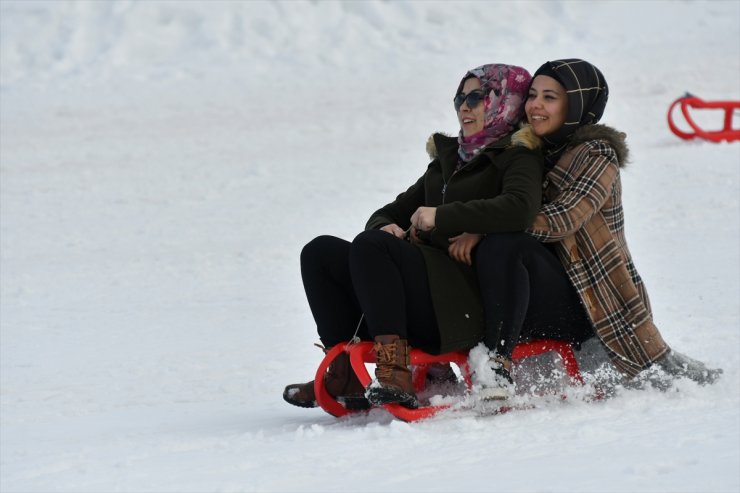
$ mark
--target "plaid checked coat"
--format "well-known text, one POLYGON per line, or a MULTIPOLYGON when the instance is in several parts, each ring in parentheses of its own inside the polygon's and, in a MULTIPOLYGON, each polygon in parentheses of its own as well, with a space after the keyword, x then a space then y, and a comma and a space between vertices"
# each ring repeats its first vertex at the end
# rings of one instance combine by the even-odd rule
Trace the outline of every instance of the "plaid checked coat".
POLYGON ((632 377, 664 355, 669 349, 653 322, 649 299, 644 285, 633 263, 624 235, 624 222, 621 193, 620 167, 626 163, 628 152, 624 134, 604 125, 585 125, 576 131, 568 148, 547 175, 543 184, 543 205, 528 233, 543 242, 555 242, 558 255, 579 295, 596 333, 613 363, 622 373, 632 377))

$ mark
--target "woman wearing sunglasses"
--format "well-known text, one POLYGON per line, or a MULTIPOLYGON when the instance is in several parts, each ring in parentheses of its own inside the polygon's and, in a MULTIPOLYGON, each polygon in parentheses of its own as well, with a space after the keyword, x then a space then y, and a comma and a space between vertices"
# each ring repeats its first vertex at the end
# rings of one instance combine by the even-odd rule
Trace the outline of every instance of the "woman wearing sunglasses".
MULTIPOLYGON (((540 205, 543 164, 540 152, 532 149, 529 131, 518 131, 531 75, 521 67, 493 63, 468 71, 459 84, 453 101, 461 129, 457 138, 434 133, 426 147, 433 159, 417 182, 371 216, 365 228, 351 243, 331 236, 321 236, 306 244, 301 254, 301 273, 307 297, 324 349, 353 338, 374 341, 377 363, 374 382, 366 391, 352 372, 345 352, 334 361, 324 378, 328 392, 349 408, 365 408, 372 404, 398 403, 409 408, 418 407, 407 354, 410 344, 432 353, 468 349, 479 342, 483 334, 483 309, 470 255, 479 235, 497 232, 522 231, 529 226, 540 205)), ((316 407, 313 382, 286 386, 283 396, 288 403, 304 407, 316 407)))
MULTIPOLYGON (((578 342, 596 335, 616 368, 625 376, 631 378, 653 365, 670 376, 687 377, 702 384, 713 382, 721 373, 670 349, 654 324, 647 292, 633 262, 625 240, 620 175, 628 155, 624 134, 604 125, 598 125, 608 99, 608 87, 603 75, 594 65, 580 59, 564 59, 544 63, 534 74, 525 106, 528 121, 534 134, 541 138, 547 172, 544 184, 543 205, 527 233, 490 234, 477 249, 476 262, 483 297, 486 301, 486 347, 491 348, 497 385, 488 390, 504 398, 513 391, 510 382, 511 357, 514 346, 522 340, 546 337, 578 342)), ((661 385, 670 385, 657 371, 651 381, 661 385)))

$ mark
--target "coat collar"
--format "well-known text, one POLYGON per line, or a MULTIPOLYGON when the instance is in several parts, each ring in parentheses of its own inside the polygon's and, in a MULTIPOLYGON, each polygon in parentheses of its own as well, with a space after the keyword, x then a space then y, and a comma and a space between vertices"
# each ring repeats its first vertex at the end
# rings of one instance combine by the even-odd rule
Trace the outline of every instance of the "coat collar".
POLYGON ((629 149, 626 142, 626 134, 606 125, 600 124, 592 124, 580 127, 572 136, 568 148, 573 148, 588 141, 599 140, 606 141, 615 150, 620 168, 624 167, 627 163, 629 159, 629 149))
MULTIPOLYGON (((510 147, 521 146, 530 149, 536 149, 540 147, 541 143, 540 139, 533 134, 530 127, 528 125, 513 133, 488 146, 481 154, 491 153, 496 154, 498 150, 510 147)), ((441 133, 435 133, 429 137, 426 147, 427 152, 431 159, 447 157, 451 154, 457 154, 458 143, 457 138, 441 133)))

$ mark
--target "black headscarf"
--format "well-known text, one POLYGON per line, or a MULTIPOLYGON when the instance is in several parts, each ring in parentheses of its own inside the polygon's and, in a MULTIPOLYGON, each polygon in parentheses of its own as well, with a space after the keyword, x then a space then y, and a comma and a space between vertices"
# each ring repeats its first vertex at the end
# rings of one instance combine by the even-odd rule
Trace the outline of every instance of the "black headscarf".
POLYGON ((539 75, 546 75, 554 78, 563 86, 567 94, 568 106, 565 122, 562 127, 555 132, 543 138, 546 163, 550 167, 554 165, 567 146, 571 137, 580 126, 597 123, 603 114, 608 98, 608 86, 604 77, 600 70, 590 63, 580 59, 561 59, 546 62, 534 73, 533 80, 539 75))

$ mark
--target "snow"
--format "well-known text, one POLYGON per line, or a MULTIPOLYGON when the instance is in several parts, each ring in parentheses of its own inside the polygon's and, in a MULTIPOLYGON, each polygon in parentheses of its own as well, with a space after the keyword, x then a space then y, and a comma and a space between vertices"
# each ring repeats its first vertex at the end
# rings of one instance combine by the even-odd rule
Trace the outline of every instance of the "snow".
POLYGON ((629 2, 322 2, 0 1, 0 338, 0 488, 3 492, 214 491, 605 491, 740 492, 740 166, 740 143, 683 142, 669 132, 664 116, 670 103, 687 90, 707 100, 740 100, 740 3, 735 1, 629 2), (612 97, 603 120, 627 133, 633 160, 622 176, 629 246, 649 290, 657 324, 673 348, 725 371, 719 383, 706 387, 679 380, 671 391, 624 389, 615 397, 594 404, 578 398, 542 402, 534 409, 491 416, 463 412, 414 423, 400 422, 381 410, 342 419, 285 404, 280 395, 285 384, 310 380, 321 356, 299 275, 298 256, 303 245, 319 233, 353 238, 373 211, 410 185, 426 168, 425 140, 433 131, 457 132, 451 94, 466 70, 486 62, 517 63, 533 71, 546 59, 582 57, 600 66, 610 84, 612 97))

